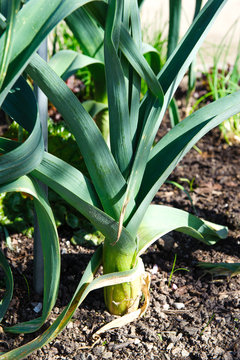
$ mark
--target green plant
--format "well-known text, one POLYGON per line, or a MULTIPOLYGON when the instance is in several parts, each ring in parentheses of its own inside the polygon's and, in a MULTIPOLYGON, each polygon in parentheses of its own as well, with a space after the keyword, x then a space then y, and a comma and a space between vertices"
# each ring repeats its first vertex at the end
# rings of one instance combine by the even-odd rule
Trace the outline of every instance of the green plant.
POLYGON ((205 327, 204 327, 200 333, 200 337, 204 332, 206 328, 207 328, 214 318, 215 317, 215 313, 214 312, 208 321, 205 327))
MULTIPOLYGON (((234 23, 226 33, 220 44, 216 48, 213 58, 213 63, 209 70, 204 59, 205 57, 203 52, 200 52, 205 77, 207 92, 196 101, 193 109, 196 109, 200 105, 210 99, 212 100, 216 100, 240 90, 240 40, 237 49, 234 63, 231 67, 228 62, 228 56, 231 50, 232 41, 236 28, 237 23, 234 23)), ((230 145, 235 142, 240 142, 240 118, 239 113, 222 122, 219 126, 222 135, 227 143, 230 145)))
POLYGON ((184 268, 179 268, 175 269, 176 260, 177 258, 177 254, 175 254, 174 259, 174 260, 171 271, 169 278, 168 285, 169 288, 171 285, 172 277, 175 272, 178 271, 182 270, 185 271, 189 271, 188 269, 184 268))
MULTIPOLYGON (((132 311, 136 318, 143 312, 138 308, 142 290, 147 296, 144 268, 140 255, 159 237, 173 230, 180 231, 210 245, 228 235, 225 227, 207 222, 178 209, 151 204, 153 197, 180 160, 205 133, 228 117, 240 111, 240 91, 221 99, 192 114, 172 129, 152 148, 154 139, 166 110, 177 87, 200 46, 209 28, 227 0, 209 0, 190 27, 188 31, 157 76, 152 71, 142 54, 141 33, 137 1, 115 0, 94 2, 79 0, 73 2, 58 0, 30 0, 16 15, 13 35, 9 29, 10 17, 7 21, 7 27, 0 40, 0 53, 7 52, 7 61, 4 70, 5 77, 0 95, 3 109, 31 134, 23 144, 0 137, 0 147, 3 154, 0 158, 0 192, 23 191, 33 196, 39 222, 44 258, 44 289, 42 314, 39 318, 9 327, 3 326, 4 331, 23 333, 37 331, 45 321, 56 300, 60 273, 60 258, 57 234, 52 212, 45 195, 35 179, 41 180, 53 189, 88 219, 105 237, 103 245, 98 247, 83 275, 70 303, 47 330, 31 342, 0 356, 0 359, 21 359, 53 339, 66 325, 75 311, 90 291, 104 287, 105 303, 111 313, 121 315, 132 311), (53 69, 34 52, 47 33, 62 19, 81 6, 94 17, 104 31, 104 60, 108 98, 110 133, 110 149, 90 115, 53 69), (62 115, 76 139, 89 173, 89 178, 65 162, 43 151, 43 144, 36 103, 32 90, 23 77, 19 77, 23 71, 34 80, 62 115), (141 78, 145 79, 149 89, 142 101, 140 100, 141 78), (102 263, 104 275, 93 278, 102 263), (34 23, 35 32, 30 31, 34 23)), ((0 313, 3 317, 10 300, 13 287, 10 267, 4 258, 0 258, 6 277, 6 294, 1 305, 0 313)), ((8 3, 17 11, 17 2, 8 3)))

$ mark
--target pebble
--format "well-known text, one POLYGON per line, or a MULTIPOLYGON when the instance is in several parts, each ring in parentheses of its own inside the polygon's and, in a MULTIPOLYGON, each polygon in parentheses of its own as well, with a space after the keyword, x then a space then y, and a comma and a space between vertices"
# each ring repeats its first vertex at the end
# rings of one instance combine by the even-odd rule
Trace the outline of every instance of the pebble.
POLYGON ((137 337, 134 341, 134 344, 137 345, 141 343, 141 340, 138 338, 137 337))
POLYGON ((216 346, 214 350, 214 355, 220 355, 224 354, 224 350, 218 346, 216 346))
POLYGON ((167 346, 167 350, 171 350, 174 346, 174 345, 175 344, 171 343, 167 346))
POLYGON ((172 288, 173 290, 177 290, 178 286, 176 284, 172 284, 172 288))
POLYGON ((72 329, 74 326, 72 321, 70 321, 67 326, 67 329, 72 329))
POLYGON ((232 356, 231 352, 228 352, 223 355, 223 360, 233 360, 233 356, 232 356))
POLYGON ((177 310, 180 310, 185 308, 185 305, 182 303, 175 302, 173 305, 174 305, 177 310))
POLYGON ((153 346, 153 344, 151 343, 145 343, 144 345, 146 349, 146 350, 150 352, 152 350, 153 346))
POLYGON ((102 354, 102 359, 109 359, 113 357, 113 353, 108 351, 108 352, 102 354))
POLYGON ((163 306, 163 310, 165 310, 165 311, 169 310, 169 304, 165 303, 163 306))
POLYGON ((182 357, 188 357, 189 356, 189 352, 187 350, 183 349, 182 352, 182 357))
POLYGON ((93 349, 93 351, 94 355, 98 356, 102 355, 105 350, 105 347, 103 346, 99 346, 93 349))
POLYGON ((179 347, 177 347, 172 350, 172 355, 174 355, 174 356, 180 353, 181 352, 181 348, 179 347))

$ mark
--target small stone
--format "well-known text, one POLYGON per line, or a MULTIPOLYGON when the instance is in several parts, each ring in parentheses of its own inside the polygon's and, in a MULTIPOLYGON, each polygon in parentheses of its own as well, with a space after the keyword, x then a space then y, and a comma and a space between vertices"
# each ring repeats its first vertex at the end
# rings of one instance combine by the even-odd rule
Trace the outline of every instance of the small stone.
POLYGON ((174 356, 179 354, 181 352, 181 348, 179 347, 177 347, 172 350, 172 355, 174 355, 174 356))
POLYGON ((153 268, 150 270, 150 273, 153 274, 157 274, 159 270, 159 268, 157 264, 154 264, 153 268))
POLYGON ((168 351, 172 349, 174 345, 175 344, 171 343, 167 346, 167 349, 168 351))
POLYGON ((70 321, 67 326, 67 329, 71 329, 75 326, 73 326, 73 322, 71 321, 70 321))
POLYGON ((93 351, 94 355, 98 356, 102 355, 105 350, 105 347, 103 346, 99 346, 93 349, 93 351))
POLYGON ((182 357, 188 357, 189 356, 189 352, 187 350, 183 349, 182 352, 182 357))
POLYGON ((172 288, 174 291, 177 290, 178 287, 175 283, 174 285, 173 283, 172 288))
POLYGON ((163 310, 165 310, 165 311, 169 310, 169 304, 165 303, 163 306, 163 310))
POLYGON ((194 336, 196 335, 199 329, 195 327, 187 326, 185 328, 184 326, 184 331, 188 333, 189 335, 194 336))
POLYGON ((102 359, 109 359, 113 357, 113 353, 108 351, 108 352, 102 354, 102 359))
POLYGON ((173 342, 175 344, 176 343, 178 339, 176 335, 174 334, 169 334, 169 338, 172 344, 173 342))
POLYGON ((153 348, 153 344, 151 343, 145 343, 144 345, 147 351, 151 352, 152 348, 153 348))
POLYGON ((159 315, 159 317, 165 320, 169 317, 163 312, 160 312, 159 315))
POLYGON ((224 354, 224 350, 218 346, 216 346, 214 350, 214 355, 220 355, 224 354))
POLYGON ((228 352, 223 355, 223 360, 233 360, 233 356, 232 356, 231 352, 228 352))
POLYGON ((141 340, 137 338, 135 339, 134 340, 134 344, 137 345, 141 343, 141 340))
POLYGON ((174 305, 177 310, 180 310, 185 308, 185 305, 182 303, 175 302, 173 305, 174 305))

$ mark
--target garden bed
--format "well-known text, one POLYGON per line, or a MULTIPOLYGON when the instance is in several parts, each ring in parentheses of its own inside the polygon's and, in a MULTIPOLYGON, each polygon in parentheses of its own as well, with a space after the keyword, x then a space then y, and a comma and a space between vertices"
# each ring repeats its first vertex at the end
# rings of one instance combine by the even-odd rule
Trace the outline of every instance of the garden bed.
MULTIPOLYGON (((240 359, 240 342, 239 338, 240 320, 240 284, 238 276, 232 278, 222 277, 213 277, 195 266, 199 261, 212 262, 240 262, 240 212, 239 208, 240 196, 240 144, 229 147, 220 139, 219 130, 215 129, 201 140, 197 145, 202 150, 201 154, 192 149, 169 178, 180 183, 189 191, 187 183, 181 182, 180 178, 194 179, 191 196, 199 216, 206 219, 229 227, 229 237, 211 248, 193 239, 175 232, 156 242, 143 257, 146 269, 151 273, 151 302, 145 316, 120 329, 113 330, 101 335, 101 339, 91 348, 94 341, 92 336, 100 327, 114 318, 105 310, 102 289, 91 293, 77 311, 65 330, 49 345, 31 355, 27 359, 71 359, 75 360, 122 359, 220 359, 225 360, 240 359), (168 283, 175 255, 177 255, 175 268, 185 268, 189 271, 178 271, 174 273, 169 288, 168 283)), ((37 315, 33 308, 42 300, 35 295, 32 286, 33 256, 32 241, 20 235, 14 235, 11 242, 18 250, 14 252, 4 248, 13 269, 15 284, 14 297, 3 324, 10 324, 31 319, 37 315), (30 286, 29 294, 27 284, 30 286)), ((55 307, 45 328, 51 323, 69 302, 94 249, 88 249, 70 244, 71 230, 65 227, 59 229, 61 240, 62 270, 59 296, 55 307)), ((192 211, 190 202, 184 193, 172 185, 166 183, 156 195, 154 202, 192 211)), ((36 336, 32 334, 19 336, 0 333, 0 350, 6 351, 25 343, 36 336)))

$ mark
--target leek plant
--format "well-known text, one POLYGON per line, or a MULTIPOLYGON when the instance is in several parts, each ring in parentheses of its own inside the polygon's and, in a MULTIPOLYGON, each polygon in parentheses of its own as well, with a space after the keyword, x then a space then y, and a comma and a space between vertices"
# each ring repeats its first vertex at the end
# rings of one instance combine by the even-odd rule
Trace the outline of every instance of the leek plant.
MULTIPOLYGON (((57 233, 51 209, 44 193, 38 183, 38 179, 54 190, 89 220, 105 237, 103 244, 98 247, 86 269, 70 303, 49 328, 30 343, 0 355, 0 359, 21 359, 53 339, 66 325, 78 307, 90 291, 104 287, 105 301, 108 310, 113 314, 121 315, 131 313, 140 316, 146 307, 139 309, 139 300, 143 292, 148 301, 147 279, 140 255, 157 239, 168 232, 174 230, 184 233, 210 245, 227 236, 227 228, 208 222, 181 210, 160 205, 151 205, 152 198, 180 160, 203 135, 229 117, 240 111, 240 92, 229 95, 195 112, 174 127, 153 147, 154 140, 166 110, 179 84, 217 15, 227 0, 209 0, 200 12, 158 75, 154 74, 143 56, 138 5, 137 0, 111 0, 107 1, 75 0, 70 2, 62 0, 30 0, 17 12, 18 0, 6 2, 16 15, 12 18, 8 14, 0 41, 0 53, 5 59, 1 64, 2 84, 0 98, 2 109, 30 133, 24 144, 0 137, 0 188, 1 192, 23 191, 33 196, 40 229, 44 261, 44 287, 42 315, 38 318, 9 327, 2 325, 4 331, 15 333, 26 333, 36 331, 43 325, 56 301, 60 271, 60 257, 57 233), (104 33, 104 61, 108 101, 110 132, 110 148, 106 143, 94 120, 59 76, 36 52, 41 42, 60 21, 81 7, 94 17, 104 33), (89 177, 84 176, 81 172, 65 162, 44 151, 44 147, 36 102, 32 88, 25 79, 29 77, 38 85, 61 114, 75 137, 88 170, 89 177), (145 80, 149 89, 144 98, 140 98, 141 79, 145 80), (94 279, 94 275, 102 263, 104 274, 94 279)), ((6 294, 0 306, 0 318, 2 319, 11 300, 13 289, 11 267, 0 252, 0 263, 6 275, 6 294)))

